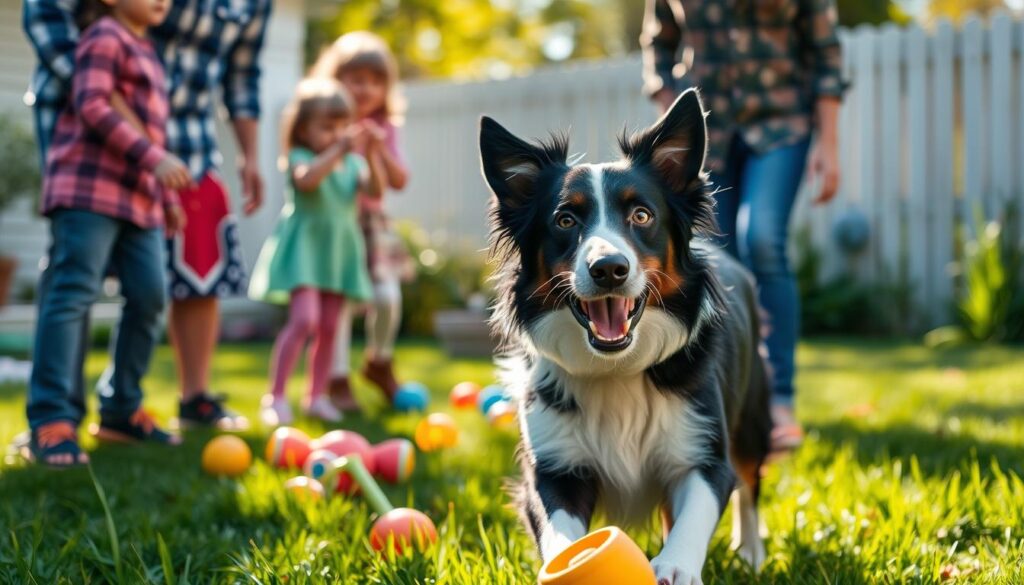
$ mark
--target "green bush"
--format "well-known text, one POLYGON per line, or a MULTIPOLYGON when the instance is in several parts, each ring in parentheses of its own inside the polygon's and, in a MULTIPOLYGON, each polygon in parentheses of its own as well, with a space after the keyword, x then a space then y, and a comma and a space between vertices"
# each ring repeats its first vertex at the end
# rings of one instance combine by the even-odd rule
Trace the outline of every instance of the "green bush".
POLYGON ((410 224, 399 224, 399 230, 415 265, 415 279, 403 287, 403 333, 428 336, 433 334, 433 317, 435 312, 442 309, 465 308, 474 296, 479 296, 489 305, 493 297, 493 290, 489 284, 490 267, 485 252, 448 246, 442 239, 432 237, 423 230, 410 224))
POLYGON ((811 335, 886 335, 900 332, 901 324, 906 321, 900 318, 909 311, 909 286, 903 283, 881 282, 868 282, 847 272, 826 280, 822 278, 823 256, 813 245, 809 230, 803 229, 796 234, 797 259, 795 272, 801 299, 802 334, 811 335))
POLYGON ((4 161, 0 169, 0 214, 17 198, 33 194, 38 191, 40 183, 40 175, 38 161, 38 154, 34 138, 29 130, 12 116, 8 114, 0 114, 0 161, 4 161))
POLYGON ((986 221, 980 207, 974 209, 973 238, 966 241, 963 246, 955 303, 958 325, 929 332, 928 340, 934 344, 965 340, 981 342, 1016 341, 1024 340, 1024 251, 1017 227, 1019 223, 1019 208, 1009 203, 1000 218, 986 221))

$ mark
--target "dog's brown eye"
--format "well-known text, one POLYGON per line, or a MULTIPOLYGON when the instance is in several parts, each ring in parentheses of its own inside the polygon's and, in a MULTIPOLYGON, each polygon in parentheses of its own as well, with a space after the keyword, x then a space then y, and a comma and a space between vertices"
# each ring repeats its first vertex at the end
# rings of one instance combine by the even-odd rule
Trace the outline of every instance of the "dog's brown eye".
POLYGON ((639 207, 634 210, 631 216, 631 220, 634 224, 641 225, 646 225, 654 218, 650 211, 645 208, 639 207))
POLYGON ((576 222, 575 218, 571 215, 567 213, 564 213, 559 215, 556 219, 556 223, 560 229, 569 229, 575 226, 576 222))

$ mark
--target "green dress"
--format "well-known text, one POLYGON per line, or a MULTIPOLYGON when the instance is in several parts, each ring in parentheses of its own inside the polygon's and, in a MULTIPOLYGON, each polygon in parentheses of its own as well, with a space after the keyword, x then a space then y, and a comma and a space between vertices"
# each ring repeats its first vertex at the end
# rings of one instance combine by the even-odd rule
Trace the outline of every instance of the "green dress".
MULTIPOLYGON (((289 302, 291 292, 298 287, 308 287, 342 294, 357 301, 372 298, 372 283, 367 268, 365 244, 358 222, 357 193, 359 178, 366 169, 365 159, 351 152, 344 158, 343 163, 324 179, 315 191, 299 192, 292 184, 286 194, 285 203, 273 234, 264 243, 250 281, 249 296, 256 300, 285 304, 289 302)), ((316 155, 305 148, 294 148, 289 154, 290 170, 300 164, 312 162, 316 155)))

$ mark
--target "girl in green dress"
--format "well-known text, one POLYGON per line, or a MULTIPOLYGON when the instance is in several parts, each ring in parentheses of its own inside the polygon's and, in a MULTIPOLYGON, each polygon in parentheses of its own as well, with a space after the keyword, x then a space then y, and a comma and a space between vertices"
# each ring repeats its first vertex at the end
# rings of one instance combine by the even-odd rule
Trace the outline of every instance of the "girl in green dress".
POLYGON ((307 79, 301 82, 283 117, 282 133, 290 188, 276 228, 261 250, 251 281, 249 293, 253 299, 289 305, 289 320, 276 339, 271 362, 271 392, 262 398, 261 419, 269 426, 290 424, 293 417, 285 393, 287 379, 293 371, 304 344, 309 343, 310 384, 303 408, 309 416, 336 423, 342 417, 324 393, 328 380, 338 319, 346 299, 365 300, 372 297, 372 283, 366 267, 366 249, 358 222, 357 193, 379 199, 383 188, 379 157, 369 157, 370 163, 352 151, 352 144, 364 130, 352 125, 352 107, 343 87, 335 80, 307 79))

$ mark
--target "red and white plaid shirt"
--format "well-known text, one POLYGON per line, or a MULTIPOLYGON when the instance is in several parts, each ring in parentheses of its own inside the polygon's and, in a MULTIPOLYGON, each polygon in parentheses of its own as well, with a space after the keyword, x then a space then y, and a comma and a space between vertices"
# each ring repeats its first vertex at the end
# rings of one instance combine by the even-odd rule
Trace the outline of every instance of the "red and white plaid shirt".
POLYGON ((61 208, 82 209, 125 220, 144 228, 161 227, 164 223, 164 207, 177 204, 177 194, 159 185, 153 171, 166 154, 164 147, 169 108, 164 71, 155 50, 148 41, 133 34, 112 18, 103 18, 95 23, 82 35, 77 51, 71 103, 59 116, 48 157, 43 189, 42 209, 45 214, 61 208), (141 133, 111 106, 110 99, 114 92, 119 93, 145 126, 146 134, 141 133))

